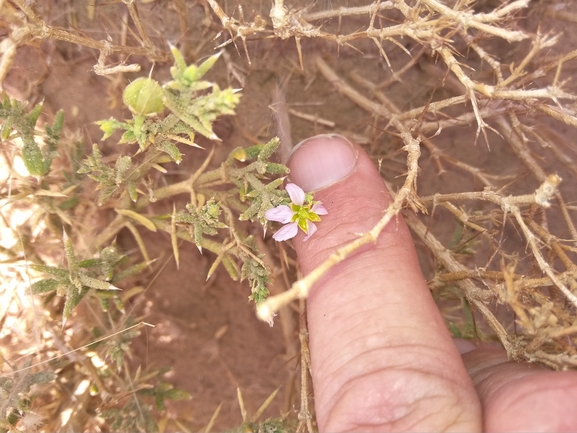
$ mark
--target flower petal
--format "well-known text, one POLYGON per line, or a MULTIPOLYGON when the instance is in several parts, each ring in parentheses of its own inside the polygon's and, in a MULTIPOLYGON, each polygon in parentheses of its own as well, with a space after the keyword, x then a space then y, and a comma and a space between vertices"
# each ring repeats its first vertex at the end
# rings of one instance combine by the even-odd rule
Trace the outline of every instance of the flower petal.
POLYGON ((287 183, 286 188, 285 188, 289 195, 293 203, 301 207, 304 203, 305 198, 305 194, 303 190, 298 186, 296 184, 290 183, 288 185, 287 183))
POLYGON ((328 213, 328 212, 325 207, 321 204, 316 204, 312 206, 311 211, 317 214, 318 215, 327 215, 328 213))
POLYGON ((307 236, 303 239, 303 241, 307 241, 317 230, 317 228, 315 224, 309 221, 308 224, 308 232, 307 236))
POLYGON ((296 222, 294 222, 284 226, 280 229, 273 235, 273 239, 280 242, 280 241, 284 241, 293 238, 298 232, 298 226, 296 222))
POLYGON ((292 217, 295 213, 289 206, 281 205, 274 208, 268 209, 265 213, 265 218, 270 221, 274 221, 279 222, 285 224, 291 222, 292 217))

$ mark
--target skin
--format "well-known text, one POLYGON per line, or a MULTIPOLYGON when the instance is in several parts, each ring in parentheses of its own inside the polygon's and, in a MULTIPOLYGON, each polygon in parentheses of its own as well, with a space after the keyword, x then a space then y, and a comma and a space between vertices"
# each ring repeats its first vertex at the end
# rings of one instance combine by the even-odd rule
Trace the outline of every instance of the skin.
MULTIPOLYGON (((504 349, 491 345, 472 346, 469 342, 458 342, 462 356, 450 336, 421 273, 411 235, 400 216, 385 228, 377 242, 358 251, 336 266, 315 285, 309 296, 307 306, 315 406, 319 430, 332 432, 377 431, 577 431, 577 372, 553 372, 539 366, 508 361, 504 349)), ((357 155, 356 165, 348 176, 315 192, 315 199, 320 200, 329 212, 318 225, 319 231, 306 242, 302 242, 305 234, 301 233, 293 240, 301 269, 306 275, 336 250, 375 225, 391 199, 373 163, 359 146, 353 145, 357 155)), ((303 151, 301 155, 288 160, 292 181, 299 185, 303 151)))

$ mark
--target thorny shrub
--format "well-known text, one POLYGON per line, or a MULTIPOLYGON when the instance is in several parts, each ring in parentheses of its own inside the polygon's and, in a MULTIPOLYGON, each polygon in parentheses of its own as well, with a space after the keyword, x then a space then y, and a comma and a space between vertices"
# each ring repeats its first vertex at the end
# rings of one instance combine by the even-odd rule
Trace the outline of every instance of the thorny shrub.
MULTIPOLYGON (((402 0, 366 2, 334 8, 324 4, 303 8, 276 0, 267 16, 245 17, 242 9, 228 11, 216 0, 206 0, 206 16, 224 42, 214 48, 221 51, 198 65, 189 65, 176 47, 171 47, 171 80, 162 84, 151 76, 136 79, 124 89, 123 98, 133 117, 97 122, 109 144, 113 138, 121 150, 109 157, 97 143, 86 156, 83 143, 65 130, 61 111, 42 131, 38 125, 42 104, 33 107, 4 94, 0 108, 2 155, 10 170, 2 179, 2 216, 11 244, 2 243, 3 296, 22 299, 41 313, 43 332, 17 353, 39 352, 39 357, 15 358, 3 350, 0 384, 1 429, 5 431, 68 428, 126 431, 156 431, 152 406, 162 413, 165 399, 186 399, 190 395, 167 384, 161 372, 130 371, 123 358, 130 355, 130 341, 145 324, 125 311, 124 304, 141 291, 130 279, 152 263, 141 236, 142 230, 169 232, 175 259, 179 264, 179 241, 191 242, 213 258, 209 276, 221 265, 233 279, 248 279, 259 316, 269 322, 282 305, 306 295, 317 279, 361 245, 372 242, 386 225, 402 212, 422 249, 425 273, 454 336, 500 341, 511 359, 539 362, 557 370, 577 367, 576 343, 577 269, 575 262, 577 231, 572 217, 575 179, 575 146, 554 131, 558 127, 577 128, 573 88, 564 71, 577 53, 560 45, 560 35, 528 25, 526 15, 572 20, 570 4, 528 1, 402 0), (375 159, 402 175, 402 185, 384 175, 396 197, 379 223, 358 242, 344 247, 281 296, 268 297, 272 273, 245 222, 252 221, 266 226, 265 211, 291 201, 281 185, 288 169, 274 158, 284 136, 233 150, 211 170, 212 150, 203 154, 201 167, 186 180, 158 186, 150 172, 167 173, 164 164, 189 158, 197 136, 219 141, 211 126, 219 115, 234 115, 241 93, 229 87, 224 89, 204 78, 224 52, 242 50, 250 67, 251 41, 265 38, 295 41, 297 62, 303 70, 313 69, 344 97, 371 116, 369 132, 349 134, 368 148, 375 159), (306 54, 301 45, 309 38, 339 50, 376 51, 375 62, 384 61, 389 77, 377 84, 357 70, 344 75, 325 58, 306 54), (484 163, 467 160, 462 151, 442 144, 459 132, 464 146, 508 149, 518 166, 527 168, 523 183, 519 174, 496 163, 490 151, 484 163), (71 402, 61 407, 58 383, 72 383, 78 395, 91 402, 91 416, 80 421, 59 416, 63 410, 79 411, 71 402), (447 175, 449 171, 472 178, 469 191, 452 187, 449 180, 426 195, 417 193, 420 178, 447 175), (113 212, 113 216, 90 245, 85 244, 78 214, 113 212), (140 257, 127 257, 118 250, 114 238, 126 227, 140 247, 140 257), (155 213, 154 203, 187 193, 189 203, 169 213, 155 213), (424 76, 439 78, 429 92, 407 108, 401 101, 411 100, 424 76), (83 303, 99 306, 98 322, 84 318, 83 303), (77 332, 74 322, 84 319, 93 324, 88 335, 77 332), (406 87, 395 97, 384 92, 396 82, 406 87), (501 42, 518 48, 507 55, 497 49, 501 42), (99 190, 96 207, 89 203, 94 187, 99 190), (19 282, 24 282, 26 293, 16 295, 19 282), (28 173, 17 169, 21 160, 28 173), (451 237, 438 228, 450 228, 451 237)), ((1 3, 6 38, 2 43, 0 82, 6 77, 18 47, 50 38, 100 51, 96 74, 119 74, 140 69, 137 64, 105 65, 110 56, 140 55, 156 63, 168 60, 167 49, 151 40, 134 1, 125 1, 139 45, 130 47, 125 41, 94 40, 81 32, 49 25, 35 6, 16 0, 1 3)), ((290 111, 291 116, 324 125, 335 124, 314 114, 290 111)), ((249 431, 281 431, 284 422, 260 425, 245 423, 249 431)), ((307 401, 301 401, 304 413, 299 428, 313 430, 307 401)), ((16 326, 12 307, 1 311, 3 327, 16 326)))

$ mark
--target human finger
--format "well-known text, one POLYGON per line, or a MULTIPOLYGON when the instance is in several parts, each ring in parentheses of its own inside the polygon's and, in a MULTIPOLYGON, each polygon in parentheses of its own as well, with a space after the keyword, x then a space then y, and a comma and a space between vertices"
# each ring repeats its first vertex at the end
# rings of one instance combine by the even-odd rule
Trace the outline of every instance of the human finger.
MULTIPOLYGON (((421 273, 410 234, 400 216, 389 223, 374 244, 364 246, 330 270, 312 289, 307 302, 313 380, 317 420, 321 431, 405 431, 414 430, 439 431, 443 430, 476 431, 481 429, 480 405, 470 380, 421 273)), ((294 244, 303 273, 308 274, 332 253, 372 228, 376 224, 392 200, 372 161, 360 147, 339 136, 325 135, 311 138, 295 148, 289 160, 290 180, 308 191, 316 190, 315 200, 321 200, 328 213, 318 225, 318 230, 306 243, 302 233, 296 236, 294 244)))
POLYGON ((476 389, 482 403, 485 431, 490 432, 577 432, 577 412, 574 407, 577 400, 577 371, 554 372, 535 364, 508 361, 505 350, 497 346, 483 343, 480 347, 463 354, 464 363, 472 378, 476 389))

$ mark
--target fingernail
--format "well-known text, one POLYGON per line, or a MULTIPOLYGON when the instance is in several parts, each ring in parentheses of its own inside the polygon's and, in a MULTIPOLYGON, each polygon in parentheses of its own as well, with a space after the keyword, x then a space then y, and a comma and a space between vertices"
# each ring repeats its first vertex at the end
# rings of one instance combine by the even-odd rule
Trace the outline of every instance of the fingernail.
POLYGON ((357 161, 357 153, 352 143, 342 136, 335 134, 325 134, 312 137, 301 142, 293 149, 287 164, 290 169, 289 180, 307 191, 317 190, 328 186, 346 177, 353 171, 357 161))
POLYGON ((462 355, 473 350, 477 348, 476 344, 469 340, 458 338, 454 338, 453 341, 457 349, 461 355, 462 355))

